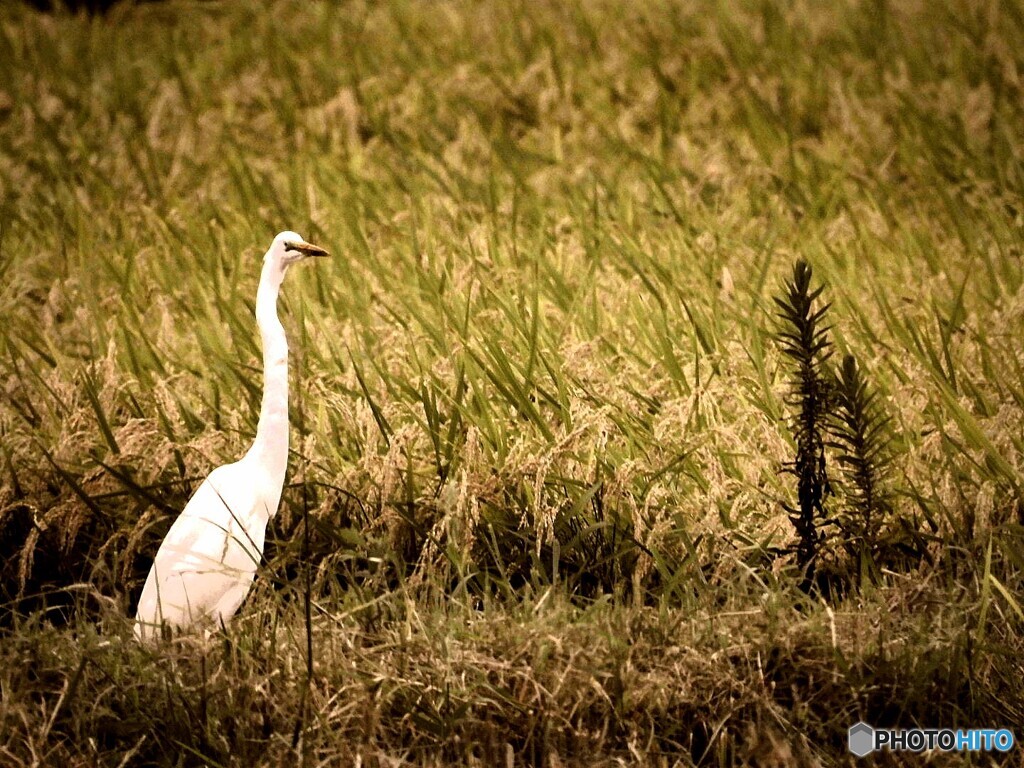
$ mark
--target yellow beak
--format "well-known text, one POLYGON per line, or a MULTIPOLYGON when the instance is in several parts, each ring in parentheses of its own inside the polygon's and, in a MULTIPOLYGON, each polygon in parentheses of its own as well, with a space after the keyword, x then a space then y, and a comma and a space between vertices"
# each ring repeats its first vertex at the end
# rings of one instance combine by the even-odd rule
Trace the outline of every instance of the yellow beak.
POLYGON ((303 241, 293 242, 287 244, 287 249, 299 251, 306 257, 326 257, 330 255, 327 250, 319 246, 303 241))

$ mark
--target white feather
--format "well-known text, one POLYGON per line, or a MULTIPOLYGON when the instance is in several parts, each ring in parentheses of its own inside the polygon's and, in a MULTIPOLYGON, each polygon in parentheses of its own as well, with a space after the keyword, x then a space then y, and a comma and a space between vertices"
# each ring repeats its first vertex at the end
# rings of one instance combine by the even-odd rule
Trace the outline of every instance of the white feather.
POLYGON ((184 630, 196 627, 215 628, 230 621, 249 591, 262 556, 267 524, 277 511, 286 471, 288 452, 288 344, 276 310, 278 292, 288 266, 304 257, 326 255, 324 250, 308 244, 292 231, 279 234, 266 254, 256 301, 256 317, 263 345, 264 367, 264 391, 256 437, 250 450, 240 461, 216 468, 199 487, 168 532, 157 553, 139 601, 134 634, 140 640, 160 636, 164 625, 184 630))

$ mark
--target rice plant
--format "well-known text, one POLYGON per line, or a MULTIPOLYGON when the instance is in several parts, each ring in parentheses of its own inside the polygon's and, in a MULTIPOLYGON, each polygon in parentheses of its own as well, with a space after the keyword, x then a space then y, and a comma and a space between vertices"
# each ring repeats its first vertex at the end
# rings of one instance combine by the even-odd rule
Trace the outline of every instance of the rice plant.
POLYGON ((776 0, 627 3, 386 0, 340 4, 275 0, 266 4, 122 3, 102 17, 0 5, 0 764, 727 765, 844 763, 846 727, 857 720, 901 727, 1022 722, 1024 382, 1021 233, 1024 18, 1012 3, 849 3, 819 7, 776 0), (261 245, 284 227, 300 231, 336 256, 324 269, 297 275, 279 310, 293 348, 291 467, 254 588, 227 631, 145 649, 130 641, 129 619, 162 536, 204 475, 243 452, 256 429, 260 392, 259 340, 251 322, 261 245), (792 337, 779 347, 779 284, 792 337), (827 370, 849 353, 857 367, 827 370), (830 599, 808 587, 826 578, 830 599))

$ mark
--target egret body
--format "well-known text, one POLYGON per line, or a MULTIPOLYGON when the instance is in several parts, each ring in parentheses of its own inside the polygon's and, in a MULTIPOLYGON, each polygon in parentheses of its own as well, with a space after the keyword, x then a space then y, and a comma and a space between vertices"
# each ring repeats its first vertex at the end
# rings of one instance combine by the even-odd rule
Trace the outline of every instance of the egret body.
POLYGON ((304 259, 329 255, 324 249, 304 241, 297 233, 285 231, 277 235, 265 255, 256 300, 255 314, 261 337, 264 362, 264 390, 256 435, 252 446, 240 461, 215 468, 198 488, 168 532, 159 549, 139 601, 134 634, 140 640, 160 636, 163 625, 179 629, 226 624, 232 618, 251 587, 263 550, 267 523, 277 512, 287 467, 289 430, 288 411, 288 345, 277 311, 277 297, 288 266, 304 259))

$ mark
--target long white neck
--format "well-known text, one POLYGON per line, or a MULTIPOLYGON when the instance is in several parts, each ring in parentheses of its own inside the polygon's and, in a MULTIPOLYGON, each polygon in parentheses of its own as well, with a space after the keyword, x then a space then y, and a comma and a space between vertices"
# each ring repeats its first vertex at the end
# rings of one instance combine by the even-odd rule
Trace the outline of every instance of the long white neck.
MULTIPOLYGON (((288 411, 288 346, 284 330, 277 313, 277 300, 284 273, 280 265, 267 260, 264 265, 257 293, 255 315, 261 335, 264 361, 264 389, 256 436, 253 444, 246 456, 248 460, 256 462, 276 488, 282 487, 287 466, 289 430, 288 411)), ((276 513, 276 508, 268 511, 271 516, 276 513)))

